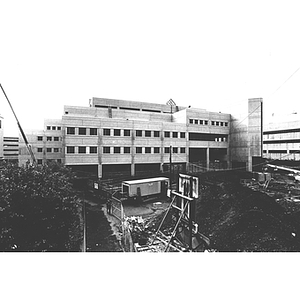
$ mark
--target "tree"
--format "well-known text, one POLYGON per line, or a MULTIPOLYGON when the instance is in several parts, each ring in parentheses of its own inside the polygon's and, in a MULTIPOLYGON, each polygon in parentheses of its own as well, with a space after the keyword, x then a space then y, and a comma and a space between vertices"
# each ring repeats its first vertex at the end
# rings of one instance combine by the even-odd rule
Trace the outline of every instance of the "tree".
POLYGON ((34 166, 28 165, 24 167, 20 167, 7 163, 2 163, 0 171, 0 225, 1 229, 0 234, 0 251, 78 251, 81 243, 80 216, 81 204, 72 186, 72 174, 70 170, 58 164, 51 164, 40 166, 34 166))

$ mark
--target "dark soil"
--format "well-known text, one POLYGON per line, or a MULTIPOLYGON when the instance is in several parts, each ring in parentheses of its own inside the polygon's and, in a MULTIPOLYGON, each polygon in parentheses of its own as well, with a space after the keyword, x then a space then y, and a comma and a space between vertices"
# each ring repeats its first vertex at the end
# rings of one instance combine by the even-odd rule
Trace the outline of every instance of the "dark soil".
POLYGON ((87 235, 87 252, 121 252, 122 249, 116 237, 113 233, 111 229, 110 225, 100 206, 94 206, 86 205, 86 213, 87 235))
POLYGON ((210 238, 212 250, 218 251, 300 251, 300 204, 296 203, 291 203, 287 204, 282 201, 276 201, 276 197, 271 197, 263 193, 254 191, 240 184, 240 179, 249 177, 249 173, 229 172, 211 172, 199 175, 200 181, 201 198, 197 200, 196 222, 200 225, 198 230, 210 238))
POLYGON ((121 246, 115 235, 114 235, 109 222, 106 217, 102 210, 102 205, 105 204, 107 199, 105 195, 102 195, 96 190, 87 189, 84 185, 83 188, 81 186, 80 193, 82 198, 86 200, 85 202, 86 220, 86 242, 87 252, 119 252, 123 251, 121 246), (92 205, 88 203, 94 203, 92 205))

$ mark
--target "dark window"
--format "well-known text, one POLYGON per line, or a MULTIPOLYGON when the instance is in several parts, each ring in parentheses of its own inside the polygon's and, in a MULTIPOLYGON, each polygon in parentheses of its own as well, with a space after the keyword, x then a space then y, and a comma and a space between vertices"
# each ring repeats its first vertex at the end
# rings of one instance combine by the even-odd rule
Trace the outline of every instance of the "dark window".
POLYGON ((52 130, 56 130, 56 126, 52 126, 52 130))
POLYGON ((57 130, 61 130, 61 127, 59 126, 58 125, 57 130))
POLYGON ((158 147, 154 147, 154 153, 160 153, 160 148, 158 147))
POLYGON ((173 147, 173 153, 178 153, 178 148, 177 147, 173 147))
POLYGON ((220 122, 220 126, 223 126, 224 123, 222 122, 220 122))
POLYGON ((172 138, 173 137, 174 138, 178 138, 178 132, 173 132, 172 138))
POLYGON ((203 121, 205 122, 205 125, 208 125, 208 120, 203 121))
POLYGON ((211 121, 211 125, 215 125, 215 121, 211 121))
POLYGON ((57 159, 57 162, 60 163, 63 161, 61 159, 57 159))
POLYGON ((198 124, 198 120, 196 118, 194 121, 194 124, 198 124))
POLYGON ((273 153, 276 154, 277 153, 278 154, 287 153, 287 150, 269 150, 269 153, 273 153))
POLYGON ((51 126, 47 126, 47 130, 50 130, 51 128, 51 126))
POLYGON ((180 134, 180 138, 185 138, 185 132, 181 132, 180 134))
POLYGON ((37 162, 38 165, 41 165, 42 163, 42 159, 38 159, 37 162))
POLYGON ((146 130, 145 133, 145 137, 151 137, 151 131, 146 130))
POLYGON ((164 149, 164 153, 170 153, 170 148, 169 147, 165 147, 164 149))
POLYGON ((124 153, 128 154, 129 152, 130 154, 130 147, 124 147, 124 153))
POLYGON ((142 153, 142 147, 136 147, 136 153, 142 153))
POLYGON ((122 151, 120 149, 122 148, 118 147, 114 147, 114 153, 116 154, 118 154, 122 151))
POLYGON ((228 122, 224 122, 224 124, 227 128, 228 125, 228 122))
POLYGON ((71 134, 74 135, 75 133, 75 127, 67 127, 67 134, 71 134))
POLYGON ((67 146, 67 153, 75 153, 75 147, 73 146, 67 146))
POLYGON ((216 126, 219 126, 219 122, 217 120, 216 122, 216 126))
POLYGON ((54 137, 54 141, 59 141, 59 137, 54 137))
POLYGON ((97 147, 95 146, 91 146, 90 149, 89 153, 97 153, 97 147))
POLYGON ((203 125, 203 120, 200 120, 200 125, 203 125))
POLYGON ((121 134, 121 130, 119 129, 114 129, 114 136, 120 136, 121 134))
POLYGON ((86 135, 86 128, 79 128, 79 130, 78 134, 81 135, 86 135))
POLYGON ((47 136, 47 141, 52 141, 52 137, 47 136))
POLYGON ((78 153, 86 153, 86 147, 84 146, 79 146, 78 149, 78 153))
POLYGON ((189 119, 189 123, 192 124, 193 124, 193 119, 189 119))
POLYGON ((110 129, 104 128, 103 131, 103 135, 106 136, 110 136, 110 129))
POLYGON ((110 153, 110 147, 103 147, 103 153, 107 153, 106 154, 110 153))
POLYGON ((142 135, 142 130, 136 130, 136 136, 137 136, 141 137, 142 135))
POLYGON ((43 150, 43 148, 37 148, 37 152, 42 152, 43 150))
POLYGON ((42 136, 38 136, 37 139, 39 141, 43 141, 43 137, 42 136))
POLYGON ((90 128, 90 135, 97 135, 97 128, 90 128))
POLYGON ((160 132, 158 131, 154 131, 154 137, 159 137, 160 136, 160 132))
POLYGON ((145 147, 145 153, 151 153, 151 147, 145 147))
POLYGON ((170 132, 169 131, 165 131, 164 133, 164 137, 167 138, 171 137, 170 136, 170 132))
POLYGON ((128 129, 124 129, 124 136, 130 136, 130 130, 128 129))
POLYGON ((52 152, 52 148, 47 148, 46 151, 48 153, 52 152))
POLYGON ((57 152, 55 153, 59 152, 59 148, 54 148, 54 150, 53 148, 54 152, 57 152))
POLYGON ((186 151, 185 147, 181 147, 180 149, 180 153, 185 153, 185 149, 186 151))

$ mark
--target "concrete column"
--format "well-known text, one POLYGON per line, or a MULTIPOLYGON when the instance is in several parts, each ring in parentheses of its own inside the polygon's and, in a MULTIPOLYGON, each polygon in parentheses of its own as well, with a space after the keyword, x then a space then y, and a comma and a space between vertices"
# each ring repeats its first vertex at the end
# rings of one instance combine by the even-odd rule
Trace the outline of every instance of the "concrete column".
POLYGON ((102 178, 103 173, 102 172, 102 164, 98 164, 98 177, 99 179, 102 178))
POLYGON ((135 176, 135 164, 133 163, 131 163, 131 176, 135 176))
POLYGON ((209 170, 210 157, 209 152, 209 146, 206 150, 206 166, 208 172, 209 170))

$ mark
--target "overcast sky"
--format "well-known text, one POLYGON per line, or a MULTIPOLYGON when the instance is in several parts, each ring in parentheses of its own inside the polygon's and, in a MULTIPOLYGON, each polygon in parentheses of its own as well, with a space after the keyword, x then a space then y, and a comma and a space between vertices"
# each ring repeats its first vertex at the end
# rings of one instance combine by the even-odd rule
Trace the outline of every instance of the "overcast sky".
MULTIPOLYGON (((297 111, 300 119, 300 74, 299 9, 296 2, 286 1, 165 1, 112 1, 28 1, 2 1, 0 13, 1 42, 0 47, 0 81, 8 96, 23 128, 43 128, 44 118, 60 118, 63 112, 63 105, 87 106, 91 97, 100 97, 160 103, 166 103, 171 97, 178 105, 195 107, 230 113, 246 103, 248 98, 263 97, 266 118, 273 113, 281 118, 287 118, 297 111)), ((5 135, 18 134, 15 120, 3 95, 0 90, 0 113, 5 119, 5 135)))

